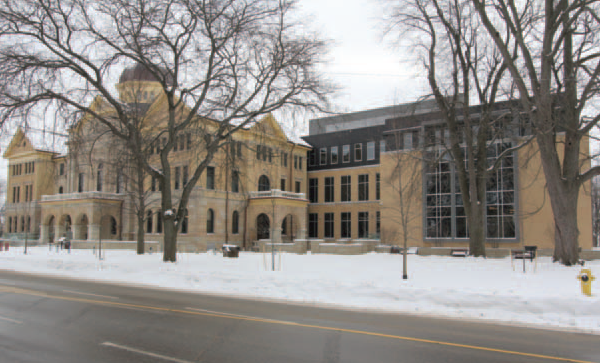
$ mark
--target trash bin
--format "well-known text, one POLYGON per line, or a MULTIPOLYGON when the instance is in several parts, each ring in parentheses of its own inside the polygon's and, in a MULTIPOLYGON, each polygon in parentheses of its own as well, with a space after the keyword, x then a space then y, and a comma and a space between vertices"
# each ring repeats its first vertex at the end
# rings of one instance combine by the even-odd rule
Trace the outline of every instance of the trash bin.
POLYGON ((239 257, 239 255, 240 247, 235 245, 223 245, 222 248, 223 253, 223 257, 235 258, 239 257))

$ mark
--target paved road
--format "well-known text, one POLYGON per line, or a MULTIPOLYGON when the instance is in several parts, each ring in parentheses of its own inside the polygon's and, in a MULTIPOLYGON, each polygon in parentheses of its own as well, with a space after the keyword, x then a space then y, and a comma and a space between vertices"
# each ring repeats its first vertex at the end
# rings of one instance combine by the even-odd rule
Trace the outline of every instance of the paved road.
POLYGON ((0 362, 174 362, 178 363, 201 362, 484 362, 600 362, 600 336, 403 315, 349 311, 257 301, 119 285, 19 274, 0 270, 0 362))

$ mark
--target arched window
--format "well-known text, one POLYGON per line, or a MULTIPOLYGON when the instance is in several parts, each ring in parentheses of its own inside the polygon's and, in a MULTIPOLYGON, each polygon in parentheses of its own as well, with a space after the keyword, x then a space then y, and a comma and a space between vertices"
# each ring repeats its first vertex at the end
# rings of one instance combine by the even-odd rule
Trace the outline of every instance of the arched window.
POLYGON ((103 165, 104 164, 100 163, 97 168, 97 191, 101 192, 102 191, 103 177, 103 165))
POLYGON ((111 235, 117 235, 117 222, 115 218, 111 216, 111 235))
POLYGON ((281 227, 281 234, 283 235, 287 235, 287 217, 285 217, 282 222, 281 227))
POLYGON ((147 233, 152 233, 153 223, 153 215, 151 210, 150 209, 147 213, 147 233))
POLYGON ((236 211, 233 212, 232 221, 232 233, 234 234, 238 234, 239 232, 239 213, 236 211))
POLYGON ((256 222, 257 239, 269 239, 270 233, 270 222, 268 217, 266 214, 262 213, 257 217, 256 222))
POLYGON ((187 234, 188 232, 188 212, 186 208, 185 213, 181 225, 181 233, 183 234, 187 234))
POLYGON ((63 190, 64 190, 62 186, 60 186, 58 192, 59 194, 63 194, 63 190))
POLYGON ((162 211, 160 209, 157 214, 157 218, 156 233, 162 233, 163 227, 162 215, 162 211))
POLYGON ((207 223, 206 232, 209 233, 214 233, 214 212, 212 209, 208 209, 207 216, 207 223))
POLYGON ((268 177, 264 175, 261 175, 258 182, 258 191, 269 191, 270 189, 270 182, 268 177))

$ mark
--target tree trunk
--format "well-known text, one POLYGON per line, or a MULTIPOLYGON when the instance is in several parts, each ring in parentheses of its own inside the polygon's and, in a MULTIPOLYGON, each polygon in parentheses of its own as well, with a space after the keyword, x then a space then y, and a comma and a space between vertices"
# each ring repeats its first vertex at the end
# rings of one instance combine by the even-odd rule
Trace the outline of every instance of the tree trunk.
POLYGON ((541 134, 535 138, 538 142, 543 169, 554 218, 555 232, 555 239, 554 260, 568 266, 578 263, 579 257, 577 211, 579 191, 578 170, 579 156, 576 151, 579 147, 579 143, 571 141, 567 134, 563 162, 566 173, 562 174, 560 159, 555 145, 556 143, 552 135, 541 134))
POLYGON ((163 262, 176 262, 177 242, 177 228, 175 225, 175 215, 165 215, 163 218, 164 245, 163 262))
POLYGON ((138 221, 137 232, 137 254, 139 255, 144 254, 145 250, 145 244, 144 223, 144 217, 141 213, 137 216, 138 221))
POLYGON ((469 222, 469 254, 476 257, 485 257, 486 255, 485 249, 486 233, 485 229, 486 223, 485 218, 484 203, 473 201, 471 207, 471 215, 468 220, 469 222))

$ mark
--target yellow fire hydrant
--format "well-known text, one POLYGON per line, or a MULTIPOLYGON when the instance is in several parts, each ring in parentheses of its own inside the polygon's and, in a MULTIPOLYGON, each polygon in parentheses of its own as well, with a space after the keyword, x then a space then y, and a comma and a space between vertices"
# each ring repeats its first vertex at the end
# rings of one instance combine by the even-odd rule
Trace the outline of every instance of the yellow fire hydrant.
POLYGON ((582 269, 580 273, 577 277, 578 280, 580 280, 582 293, 587 296, 591 296, 591 283, 595 280, 595 276, 592 275, 591 269, 582 269))

